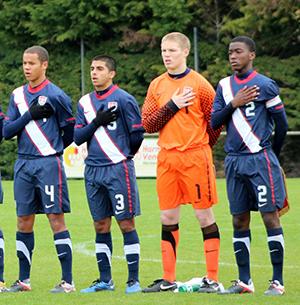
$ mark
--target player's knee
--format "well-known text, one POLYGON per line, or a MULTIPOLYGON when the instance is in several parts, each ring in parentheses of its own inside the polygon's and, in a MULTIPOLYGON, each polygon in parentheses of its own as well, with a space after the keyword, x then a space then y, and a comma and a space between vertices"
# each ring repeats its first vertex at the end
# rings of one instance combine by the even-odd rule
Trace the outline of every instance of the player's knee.
POLYGON ((133 231, 135 229, 134 220, 135 219, 126 219, 124 220, 118 221, 118 224, 122 233, 127 233, 133 231))
POLYGON ((27 216, 18 217, 18 224, 17 222, 18 231, 25 233, 29 233, 33 231, 33 229, 34 217, 31 215, 27 216))
POLYGON ((262 216, 266 229, 274 229, 280 227, 280 222, 279 217, 276 211, 271 213, 262 213, 262 216))
POLYGON ((247 214, 234 215, 233 218, 233 224, 234 230, 239 231, 244 231, 249 229, 250 220, 250 216, 247 212, 247 214))
POLYGON ((111 219, 109 218, 104 218, 106 219, 99 220, 94 222, 94 226, 96 233, 106 233, 110 232, 111 223, 111 219))
POLYGON ((170 225, 177 224, 179 220, 177 216, 177 215, 170 214, 168 213, 162 212, 160 216, 161 223, 164 225, 170 225))

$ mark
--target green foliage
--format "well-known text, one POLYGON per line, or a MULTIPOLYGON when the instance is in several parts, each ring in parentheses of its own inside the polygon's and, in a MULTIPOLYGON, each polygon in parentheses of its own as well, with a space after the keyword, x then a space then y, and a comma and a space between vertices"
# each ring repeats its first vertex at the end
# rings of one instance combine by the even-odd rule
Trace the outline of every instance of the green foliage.
POLYGON ((239 6, 239 10, 242 16, 228 21, 222 26, 223 35, 228 36, 244 35, 245 33, 259 42, 258 47, 264 54, 275 55, 282 57, 287 57, 293 55, 299 54, 300 49, 299 44, 299 36, 300 32, 299 23, 300 18, 299 1, 295 0, 285 1, 287 0, 248 0, 239 6))
MULTIPOLYGON (((90 80, 90 61, 95 55, 106 54, 114 56, 118 63, 116 83, 136 97, 139 104, 143 103, 149 83, 153 78, 165 71, 160 54, 160 38, 169 31, 181 31, 191 38, 193 37, 193 27, 197 26, 199 34, 199 56, 201 73, 216 87, 220 79, 232 73, 227 58, 228 44, 232 37, 240 34, 253 36, 258 47, 258 56, 255 62, 256 67, 259 71, 276 80, 281 90, 281 96, 284 100, 289 122, 290 130, 300 130, 300 112, 299 25, 300 13, 297 0, 244 0, 238 1, 202 0, 150 0, 146 1, 130 0, 92 0, 88 1, 78 0, 2 0, 0 4, 0 100, 3 110, 6 111, 11 91, 25 82, 22 72, 22 54, 24 49, 32 45, 41 44, 49 50, 50 58, 48 73, 49 79, 62 88, 72 97, 74 110, 81 95, 80 40, 84 39, 85 47, 84 71, 86 92, 93 90, 90 80)), ((11 176, 13 161, 15 157, 15 146, 9 142, 2 143, 0 154, 4 176, 11 176)), ((193 68, 193 48, 188 61, 189 66, 193 68)))
POLYGON ((16 159, 17 153, 17 141, 15 140, 10 140, 8 141, 3 141, 5 142, 1 143, 1 147, 0 156, 1 156, 0 161, 1 174, 2 178, 7 179, 12 179, 13 177, 13 173, 14 163, 16 159))

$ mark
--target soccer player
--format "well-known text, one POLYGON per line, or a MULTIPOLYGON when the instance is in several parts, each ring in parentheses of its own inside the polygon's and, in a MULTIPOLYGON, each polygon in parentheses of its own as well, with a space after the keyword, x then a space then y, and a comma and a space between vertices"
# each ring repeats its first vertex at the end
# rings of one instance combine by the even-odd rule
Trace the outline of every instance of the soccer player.
POLYGON ((255 42, 251 38, 244 36, 238 36, 231 41, 228 52, 230 65, 235 74, 220 80, 213 106, 211 126, 217 128, 226 123, 227 128, 225 170, 227 185, 227 193, 230 205, 230 209, 233 219, 233 246, 239 273, 239 279, 233 282, 232 286, 223 292, 228 294, 241 293, 254 293, 254 287, 250 273, 250 244, 251 240, 250 225, 250 210, 258 210, 261 214, 267 233, 267 239, 273 271, 273 276, 265 295, 284 295, 283 277, 282 277, 284 253, 284 237, 277 210, 282 208, 286 195, 280 165, 278 159, 288 127, 284 106, 279 94, 279 89, 273 80, 253 70, 253 64, 256 54, 255 42), (271 142, 271 138, 274 124, 275 132, 273 144, 271 142))
MULTIPOLYGON (((2 230, 0 228, 0 293, 3 292, 7 292, 7 290, 4 279, 4 238, 2 230)), ((0 142, 1 142, 3 137, 2 134, 3 122, 4 116, 1 106, 0 107, 0 142)), ((0 174, 0 204, 3 203, 3 193, 1 181, 1 172, 0 174)))
POLYGON ((163 62, 167 71, 152 81, 149 87, 142 111, 143 125, 148 133, 159 132, 158 144, 160 148, 157 166, 157 188, 162 225, 161 242, 163 273, 162 279, 156 280, 142 292, 158 292, 176 289, 176 253, 179 240, 179 228, 180 206, 187 203, 192 204, 196 217, 200 224, 204 242, 204 251, 206 262, 206 272, 200 292, 216 292, 221 289, 218 280, 218 263, 220 244, 220 235, 213 213, 212 206, 217 203, 216 183, 211 148, 215 143, 221 130, 213 131, 210 126, 211 110, 215 92, 213 88, 205 78, 188 67, 186 62, 190 49, 190 41, 183 33, 174 32, 163 36, 161 43, 161 51, 163 62))
POLYGON ((95 243, 96 257, 100 278, 94 281, 90 287, 81 290, 82 293, 91 293, 106 290, 115 290, 111 272, 112 245, 111 226, 112 216, 114 216, 123 235, 124 251, 128 267, 128 278, 125 293, 135 293, 141 291, 139 280, 139 267, 140 247, 139 238, 135 226, 134 217, 140 214, 140 204, 135 174, 134 163, 132 159, 142 143, 144 130, 142 126, 139 108, 135 98, 112 82, 116 74, 116 62, 111 56, 101 55, 92 58, 90 74, 95 91, 83 96, 78 102, 74 139, 75 143, 79 145, 87 141, 88 155, 85 161, 85 183, 87 198, 91 215, 93 219, 96 234, 95 243))
POLYGON ((4 123, 3 134, 6 140, 17 136, 18 142, 18 157, 15 163, 14 172, 14 194, 17 210, 17 227, 16 240, 17 254, 19 261, 19 279, 10 287, 9 292, 27 291, 31 290, 30 279, 30 272, 32 261, 32 255, 34 247, 34 235, 33 228, 36 214, 43 213, 47 215, 53 233, 57 254, 61 264, 62 272, 62 281, 50 292, 55 293, 71 292, 75 290, 72 280, 72 245, 69 232, 66 227, 64 217, 64 212, 70 212, 70 207, 65 174, 62 161, 63 150, 73 141, 74 120, 72 113, 71 100, 63 91, 46 78, 46 71, 48 67, 49 58, 47 50, 40 46, 32 46, 23 52, 23 71, 28 83, 15 89, 11 95, 7 113, 4 123))

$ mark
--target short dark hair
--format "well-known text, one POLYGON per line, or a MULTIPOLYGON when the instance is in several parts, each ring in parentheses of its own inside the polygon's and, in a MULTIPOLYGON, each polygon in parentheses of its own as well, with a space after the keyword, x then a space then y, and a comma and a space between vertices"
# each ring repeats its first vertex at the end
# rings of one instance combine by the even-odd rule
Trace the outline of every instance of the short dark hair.
POLYGON ((241 42, 246 44, 251 52, 256 52, 256 45, 254 41, 254 40, 247 36, 238 36, 234 38, 231 41, 231 43, 236 42, 241 42))
POLYGON ((101 61, 105 62, 107 67, 109 70, 110 71, 116 71, 116 62, 114 58, 110 56, 104 55, 99 55, 95 56, 92 60, 93 61, 101 61))
POLYGON ((49 61, 49 56, 48 52, 45 48, 41 46, 36 45, 31 47, 30 47, 25 50, 24 53, 30 53, 37 54, 40 61, 42 62, 49 61))

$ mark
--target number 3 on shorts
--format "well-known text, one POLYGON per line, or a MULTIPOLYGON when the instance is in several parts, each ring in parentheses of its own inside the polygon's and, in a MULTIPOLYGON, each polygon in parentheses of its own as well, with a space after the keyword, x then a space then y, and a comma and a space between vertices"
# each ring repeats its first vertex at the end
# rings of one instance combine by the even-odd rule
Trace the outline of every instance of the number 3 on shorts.
POLYGON ((125 205, 124 202, 124 196, 121 194, 116 194, 115 197, 116 201, 117 199, 116 210, 119 211, 124 210, 125 205))

